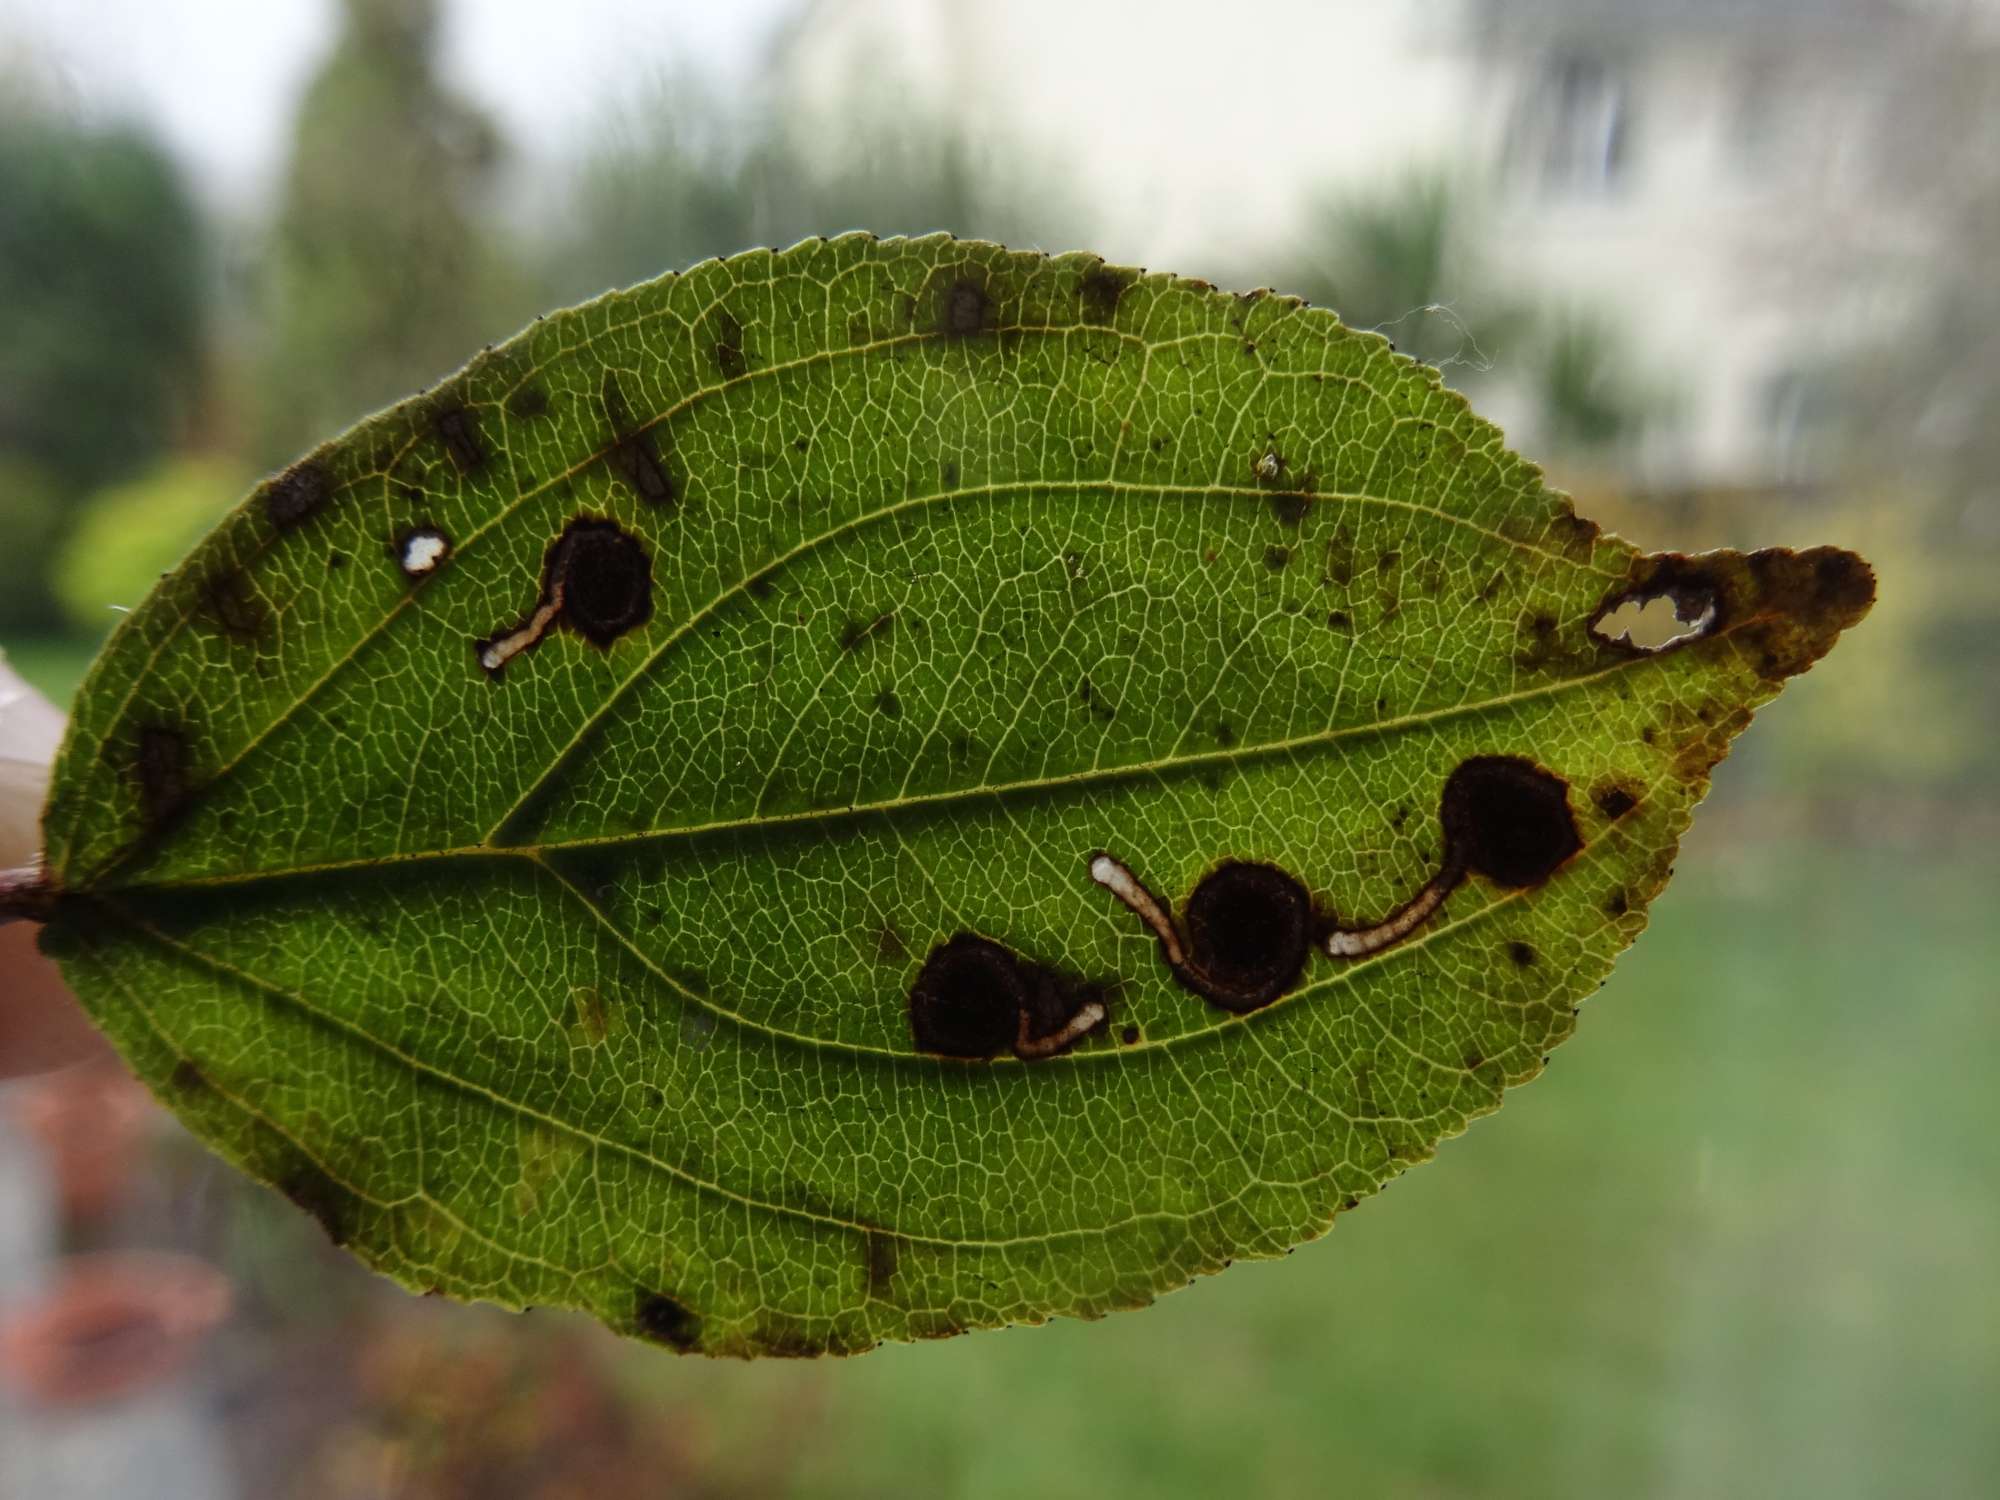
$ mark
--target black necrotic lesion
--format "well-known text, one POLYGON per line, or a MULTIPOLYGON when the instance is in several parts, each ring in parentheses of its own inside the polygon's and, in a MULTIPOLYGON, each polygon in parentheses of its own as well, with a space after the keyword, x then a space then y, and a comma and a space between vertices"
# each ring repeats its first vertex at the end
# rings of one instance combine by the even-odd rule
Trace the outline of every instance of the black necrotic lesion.
POLYGON ((564 624, 601 648, 645 624, 652 617, 652 560, 643 543, 613 520, 583 517, 571 522, 545 553, 541 594, 534 608, 517 626, 473 642, 481 667, 497 677, 511 659, 539 644, 551 629, 564 624))
POLYGON ((1312 902, 1302 883, 1271 864, 1231 861, 1220 866, 1196 885, 1185 906, 1189 951, 1175 977, 1217 1006, 1237 1012, 1259 1009, 1292 988, 1304 970, 1312 936, 1312 902))
MULTIPOLYGON (((1448 776, 1438 802, 1444 850, 1440 870, 1386 918, 1368 923, 1343 923, 1334 911, 1319 909, 1300 879, 1272 863, 1227 859, 1201 878, 1185 901, 1182 921, 1119 860, 1101 851, 1090 857, 1091 878, 1111 891, 1150 928, 1176 981, 1208 1002, 1238 1014, 1261 1009, 1298 985, 1314 946, 1339 960, 1376 954, 1408 938, 1431 920, 1451 892, 1472 875, 1505 889, 1526 889, 1546 882, 1582 848, 1565 781, 1521 756, 1487 755, 1463 759, 1448 776)), ((1524 967, 1536 961, 1532 947, 1516 942, 1509 955, 1524 967)))
POLYGON ((963 931, 932 948, 910 989, 908 1018, 917 1049, 942 1057, 981 1061, 1009 1052, 1026 1061, 1057 1055, 1103 1022, 1107 1011, 1095 991, 990 939, 963 931))

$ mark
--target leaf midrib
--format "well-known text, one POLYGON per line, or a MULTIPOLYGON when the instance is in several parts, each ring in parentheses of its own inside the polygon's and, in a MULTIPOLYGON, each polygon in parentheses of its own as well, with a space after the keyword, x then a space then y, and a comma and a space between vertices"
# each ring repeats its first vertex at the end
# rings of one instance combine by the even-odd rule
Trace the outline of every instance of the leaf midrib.
POLYGON ((252 887, 263 883, 439 862, 511 859, 641 850, 655 844, 931 811, 965 803, 1071 790, 1149 776, 1164 777, 1322 749, 1333 744, 1407 731, 1549 698, 1605 680, 1649 662, 1648 657, 1623 657, 1593 672, 1558 678, 1535 686, 1419 712, 1336 727, 1282 740, 1250 742, 1163 759, 1089 768, 1063 774, 899 796, 878 801, 714 820, 704 823, 518 844, 488 843, 370 855, 299 865, 135 881, 109 889, 134 892, 252 887))

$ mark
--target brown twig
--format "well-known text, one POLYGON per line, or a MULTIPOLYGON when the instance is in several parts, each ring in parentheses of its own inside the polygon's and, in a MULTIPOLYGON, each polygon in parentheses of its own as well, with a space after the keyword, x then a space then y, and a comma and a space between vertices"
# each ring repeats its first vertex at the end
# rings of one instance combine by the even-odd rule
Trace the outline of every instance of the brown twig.
POLYGON ((0 871, 0 926, 16 921, 46 922, 53 912, 55 904, 55 889, 43 868, 39 864, 0 871))

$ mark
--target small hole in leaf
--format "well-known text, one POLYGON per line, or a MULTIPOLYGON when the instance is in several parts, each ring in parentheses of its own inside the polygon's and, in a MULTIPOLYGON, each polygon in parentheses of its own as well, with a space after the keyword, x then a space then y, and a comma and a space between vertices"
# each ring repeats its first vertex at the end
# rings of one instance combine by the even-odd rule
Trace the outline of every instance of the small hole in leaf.
POLYGON ((417 578, 430 574, 450 553, 450 541, 442 532, 432 527, 420 527, 405 534, 396 544, 396 554, 399 566, 406 577, 417 578))
POLYGON ((1655 653, 1702 637, 1714 630, 1718 617, 1717 597, 1712 589, 1696 584, 1682 584, 1657 593, 1634 593, 1617 600, 1593 620, 1591 630, 1602 639, 1642 653, 1655 653))

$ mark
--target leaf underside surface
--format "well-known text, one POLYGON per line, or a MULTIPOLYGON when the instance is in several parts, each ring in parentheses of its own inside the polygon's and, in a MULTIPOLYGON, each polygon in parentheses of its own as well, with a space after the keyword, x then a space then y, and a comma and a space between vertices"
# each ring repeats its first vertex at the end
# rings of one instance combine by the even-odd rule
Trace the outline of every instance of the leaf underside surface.
POLYGON ((1309 1240, 1533 1076, 1644 922, 1712 768, 1757 707, 1868 608, 1873 576, 1846 552, 1644 555, 1580 518, 1431 370, 1296 300, 965 241, 847 236, 721 260, 553 315, 266 481, 122 624, 81 692, 46 812, 47 948, 133 1068, 193 1131, 403 1285, 464 1298, 587 1309, 616 1330, 713 1355, 815 1354, 1142 1305, 1198 1275, 1309 1240), (1700 621, 1681 644, 1648 655, 1592 626, 1616 604, 1658 594, 1700 621))

